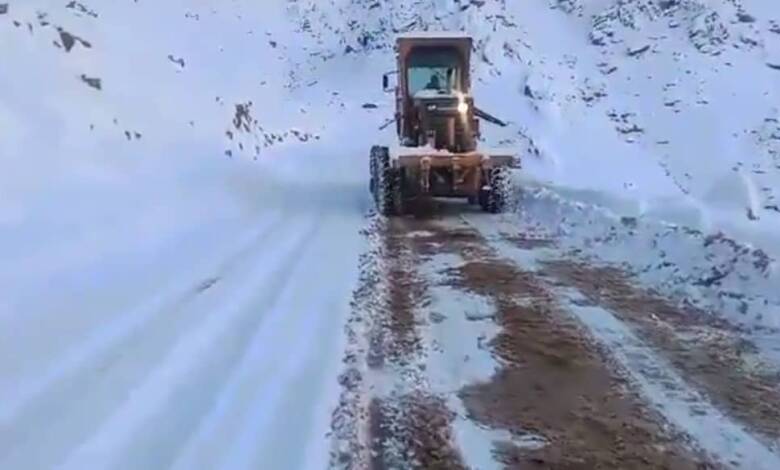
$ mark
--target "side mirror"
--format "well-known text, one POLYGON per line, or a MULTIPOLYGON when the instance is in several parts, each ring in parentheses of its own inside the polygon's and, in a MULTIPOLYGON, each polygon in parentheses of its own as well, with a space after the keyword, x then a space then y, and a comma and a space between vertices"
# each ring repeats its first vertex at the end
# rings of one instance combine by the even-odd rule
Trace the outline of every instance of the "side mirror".
POLYGON ((394 91, 396 86, 397 86, 397 82, 391 83, 390 76, 398 74, 396 70, 383 74, 383 81, 382 83, 384 92, 390 92, 394 91))

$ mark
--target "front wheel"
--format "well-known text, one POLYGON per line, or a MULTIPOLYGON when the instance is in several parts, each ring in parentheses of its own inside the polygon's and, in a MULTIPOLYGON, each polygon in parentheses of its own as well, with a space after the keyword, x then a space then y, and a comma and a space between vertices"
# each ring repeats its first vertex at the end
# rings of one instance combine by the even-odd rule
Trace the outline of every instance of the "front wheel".
POLYGON ((500 167, 494 169, 489 172, 489 184, 481 190, 480 197, 480 204, 485 211, 492 213, 502 213, 514 209, 513 204, 517 190, 511 179, 510 169, 505 167, 500 167))
POLYGON ((374 198, 376 200, 378 184, 378 174, 377 169, 380 160, 383 160, 384 155, 387 151, 387 147, 373 146, 370 152, 370 160, 369 164, 370 168, 370 176, 369 189, 371 194, 374 198))
POLYGON ((389 149, 386 147, 374 146, 371 152, 371 165, 372 177, 370 188, 374 196, 375 205, 378 213, 385 216, 393 216, 401 213, 403 209, 401 176, 399 171, 393 168, 390 162, 389 149))

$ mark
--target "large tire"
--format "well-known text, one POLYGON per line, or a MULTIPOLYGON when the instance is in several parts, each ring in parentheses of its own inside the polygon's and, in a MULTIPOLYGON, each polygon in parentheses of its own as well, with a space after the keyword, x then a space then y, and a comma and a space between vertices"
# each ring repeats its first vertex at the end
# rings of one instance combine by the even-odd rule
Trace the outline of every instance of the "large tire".
POLYGON ((397 197, 396 192, 397 183, 394 169, 391 167, 388 148, 376 146, 372 148, 371 158, 374 175, 374 196, 376 208, 378 213, 385 216, 391 216, 397 214, 396 201, 397 197))
POLYGON ((376 192, 376 180, 375 161, 372 153, 370 160, 370 173, 369 190, 371 195, 375 200, 376 192))
POLYGON ((489 190, 483 189, 485 188, 480 188, 478 194, 477 198, 479 206, 484 210, 482 211, 488 211, 488 198, 489 190))
POLYGON ((404 193, 404 174, 403 170, 399 169, 397 170, 393 170, 391 175, 392 179, 391 195, 394 215, 403 216, 406 212, 406 196, 404 193))
POLYGON ((503 213, 514 209, 512 201, 515 199, 515 189, 512 183, 509 168, 503 167, 492 169, 490 176, 490 187, 484 196, 482 204, 483 209, 491 213, 503 213))
POLYGON ((376 203, 377 198, 378 176, 377 172, 378 160, 381 158, 382 154, 389 152, 386 147, 376 146, 372 146, 370 154, 370 180, 369 187, 370 191, 376 203))

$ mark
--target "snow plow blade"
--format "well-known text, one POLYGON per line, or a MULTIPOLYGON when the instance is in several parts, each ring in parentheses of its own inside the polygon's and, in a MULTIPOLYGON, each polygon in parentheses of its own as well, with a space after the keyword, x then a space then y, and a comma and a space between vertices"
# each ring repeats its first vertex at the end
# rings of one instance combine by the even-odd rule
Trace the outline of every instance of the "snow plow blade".
POLYGON ((371 189, 379 212, 385 215, 402 215, 407 212, 410 204, 424 198, 466 198, 473 204, 478 203, 487 212, 500 212, 505 208, 506 196, 506 184, 509 180, 508 172, 515 162, 515 156, 508 152, 491 152, 477 151, 458 153, 417 147, 392 151, 386 147, 375 146, 371 153, 371 189))
POLYGON ((404 181, 410 194, 416 196, 447 197, 464 197, 477 198, 482 187, 490 185, 490 174, 494 169, 507 168, 512 164, 513 158, 512 154, 490 154, 477 151, 464 153, 455 153, 436 151, 426 153, 417 148, 412 152, 402 153, 394 157, 395 165, 404 175, 404 181))

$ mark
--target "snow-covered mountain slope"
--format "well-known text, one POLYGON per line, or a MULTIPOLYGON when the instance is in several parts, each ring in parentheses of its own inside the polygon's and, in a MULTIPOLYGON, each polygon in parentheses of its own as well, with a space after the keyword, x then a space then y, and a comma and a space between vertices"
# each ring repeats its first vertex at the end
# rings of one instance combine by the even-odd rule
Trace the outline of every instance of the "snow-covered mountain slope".
POLYGON ((352 15, 349 30, 343 34, 345 49, 388 48, 395 31, 419 29, 464 29, 478 38, 477 71, 481 79, 477 94, 485 107, 513 121, 537 159, 526 157, 527 167, 540 177, 571 189, 600 190, 635 206, 638 212, 656 214, 672 221, 698 224, 715 229, 726 227, 760 242, 769 240, 778 227, 776 186, 780 172, 777 95, 779 82, 780 8, 762 1, 716 0, 664 1, 644 0, 485 2, 407 0, 391 2, 342 2, 347 16, 359 4, 363 11, 352 15))
MULTIPOLYGON (((687 299, 709 298, 704 304, 740 323, 777 326, 780 301, 773 286, 780 285, 776 264, 780 219, 777 204, 780 170, 776 127, 777 95, 780 85, 775 49, 780 43, 775 21, 780 10, 763 2, 582 2, 562 19, 559 11, 547 12, 552 25, 541 25, 542 12, 529 12, 538 31, 528 41, 543 51, 526 82, 530 105, 540 111, 521 121, 538 127, 529 131, 540 151, 540 174, 559 187, 558 194, 570 200, 604 206, 620 216, 643 216, 638 228, 628 227, 620 242, 602 242, 606 258, 630 265, 664 290, 687 299), (544 29, 575 32, 539 41, 544 29), (554 27, 553 21, 581 25, 581 29, 554 27), (582 48, 585 33, 591 44, 582 48)), ((589 215, 590 225, 603 227, 588 240, 611 240, 615 233, 603 221, 589 215)), ((569 212, 570 222, 583 217, 569 212)), ((574 228, 575 240, 585 234, 574 228)))

